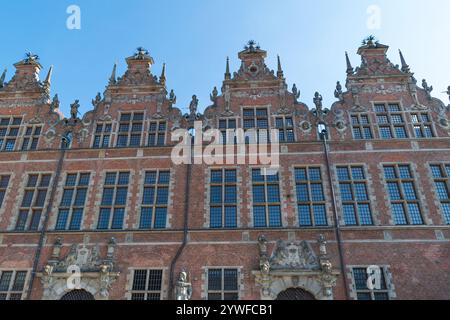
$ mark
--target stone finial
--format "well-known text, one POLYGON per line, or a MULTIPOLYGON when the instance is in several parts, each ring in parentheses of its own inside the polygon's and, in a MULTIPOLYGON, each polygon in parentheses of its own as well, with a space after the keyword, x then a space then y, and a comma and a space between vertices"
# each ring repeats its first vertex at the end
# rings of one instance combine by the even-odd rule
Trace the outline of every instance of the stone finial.
POLYGON ((226 71, 224 77, 225 75, 225 80, 230 80, 231 78, 230 68, 229 61, 229 57, 227 57, 226 62, 226 71))
POLYGON ((117 64, 116 62, 113 67, 112 73, 109 80, 109 84, 111 85, 115 85, 117 81, 116 80, 117 64))
POLYGON ((449 101, 450 99, 450 86, 448 86, 446 93, 449 97, 449 101))
POLYGON ((280 79, 284 79, 284 73, 282 69, 280 57, 278 54, 277 59, 277 78, 280 79))
POLYGON ((399 52, 402 68, 401 66, 401 71, 405 73, 410 73, 410 68, 408 64, 407 64, 405 59, 403 55, 401 50, 399 48, 399 52))
POLYGON ((346 71, 347 75, 353 75, 354 71, 354 68, 352 67, 350 59, 348 55, 348 52, 345 52, 346 60, 347 69, 346 71))
POLYGON ((3 88, 5 81, 7 70, 6 68, 1 75, 0 78, 0 88, 3 88))
POLYGON ((50 66, 48 73, 43 83, 45 87, 50 87, 51 83, 51 79, 53 71, 53 66, 54 65, 50 66))

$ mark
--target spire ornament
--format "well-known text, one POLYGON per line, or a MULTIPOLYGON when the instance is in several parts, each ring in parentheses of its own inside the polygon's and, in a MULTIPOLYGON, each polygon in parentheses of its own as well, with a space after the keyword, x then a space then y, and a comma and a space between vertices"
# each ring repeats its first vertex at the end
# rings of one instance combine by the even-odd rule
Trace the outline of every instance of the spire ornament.
POLYGON ((166 83, 166 75, 165 77, 166 69, 166 65, 167 64, 163 63, 162 74, 161 72, 160 81, 161 85, 165 87, 166 83))
POLYGON ((111 85, 115 85, 117 83, 116 79, 117 63, 115 63, 113 67, 113 70, 111 76, 109 80, 109 84, 111 85))
POLYGON ((282 69, 280 57, 278 54, 277 59, 277 75, 278 79, 284 79, 284 73, 282 69))
POLYGON ((448 86, 447 91, 448 92, 444 92, 449 96, 449 101, 450 99, 450 86, 448 86))
POLYGON ((410 73, 411 70, 410 69, 409 65, 407 64, 405 59, 403 55, 401 50, 399 48, 399 52, 402 68, 401 66, 401 71, 405 73, 410 73))
POLYGON ((230 80, 231 78, 230 68, 229 61, 229 57, 227 57, 226 61, 226 65, 225 80, 230 80))
POLYGON ((354 69, 351 64, 351 62, 348 55, 348 52, 345 52, 346 60, 347 69, 346 71, 347 75, 353 75, 354 71, 354 69))
POLYGON ((3 88, 4 86, 6 76, 7 70, 6 68, 1 75, 0 78, 0 88, 3 88))

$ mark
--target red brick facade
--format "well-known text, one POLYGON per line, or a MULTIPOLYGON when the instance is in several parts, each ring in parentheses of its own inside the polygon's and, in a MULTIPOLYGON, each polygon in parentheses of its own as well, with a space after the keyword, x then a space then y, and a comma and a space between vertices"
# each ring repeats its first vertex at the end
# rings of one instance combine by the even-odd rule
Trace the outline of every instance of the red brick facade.
MULTIPOLYGON (((337 99, 328 112, 316 95, 316 109, 301 102, 296 88, 288 90, 280 63, 277 72, 269 70, 263 61, 267 53, 251 43, 239 55, 243 66, 232 74, 227 66, 221 94, 215 92, 210 96, 213 103, 201 114, 196 111, 195 98, 190 114, 184 115, 176 106, 176 97, 166 91, 164 74, 157 78, 149 71, 154 60, 143 50, 127 59, 128 71, 120 78, 113 74, 105 92, 93 101, 94 109, 79 118, 73 105, 73 117, 65 118, 59 110, 57 99, 50 99, 51 74, 42 82, 37 77, 41 67, 33 55, 16 64, 16 73, 12 79, 0 85, 0 116, 4 130, 0 156, 0 176, 4 177, 4 197, 0 209, 0 277, 27 270, 21 299, 60 299, 70 290, 64 287, 65 278, 62 261, 74 253, 73 244, 89 249, 90 268, 82 268, 81 287, 99 299, 131 299, 133 289, 133 270, 162 269, 161 299, 173 299, 179 273, 185 269, 192 284, 192 299, 207 299, 209 268, 238 269, 238 299, 269 299, 292 287, 299 287, 321 299, 356 299, 358 290, 351 268, 377 265, 382 267, 386 285, 386 294, 391 299, 450 299, 450 208, 437 189, 436 181, 445 182, 448 194, 450 159, 448 107, 430 95, 431 91, 426 83, 419 87, 404 59, 401 67, 391 64, 386 55, 388 47, 369 40, 358 51, 362 58, 361 66, 354 69, 348 60, 346 91, 338 87, 335 94, 337 99), (177 128, 190 128, 194 120, 202 121, 204 128, 219 128, 220 120, 235 119, 238 128, 244 127, 243 112, 248 107, 265 108, 270 128, 276 126, 277 118, 292 119, 294 124, 284 134, 294 134, 294 140, 281 144, 279 180, 281 227, 255 228, 252 177, 252 165, 173 165, 171 159, 172 146, 170 133, 177 128), (273 283, 264 291, 258 275, 261 271, 261 234, 267 238, 269 257, 280 239, 289 242, 306 241, 320 261, 322 270, 296 268, 270 271, 268 277, 273 283), (237 228, 210 229, 210 168, 234 168, 237 173, 237 228), (301 225, 299 199, 296 187, 295 168, 320 168, 327 225, 301 225), (170 171, 165 228, 140 230, 145 171, 170 171), (363 169, 372 223, 352 225, 344 214, 345 195, 339 183, 338 167, 351 166, 363 169), (121 228, 98 230, 105 176, 108 172, 129 172, 129 182, 124 206, 125 210, 121 228), (55 231, 67 176, 72 173, 91 173, 79 230, 55 231), (385 168, 391 165, 409 165, 415 196, 408 195, 407 184, 400 190, 406 201, 398 202, 388 194, 385 168), (46 190, 45 203, 26 205, 26 191, 32 173, 52 175, 46 190), (136 126, 127 130, 128 146, 118 147, 122 114, 127 112, 144 114, 136 126), (93 148, 99 123, 111 124, 110 137, 103 148, 93 148), (35 150, 22 150, 26 138, 32 134, 28 127, 41 127, 35 150), (330 296, 319 290, 324 281, 313 282, 326 274, 337 277, 330 296), (148 146, 148 140, 158 122, 163 121, 161 146, 148 146), (407 208, 407 225, 401 225, 393 212, 394 202, 407 208), (327 126, 328 138, 324 144, 317 129, 321 122, 327 126), (327 253, 322 252, 317 240, 321 234, 327 239, 327 253), (432 165, 441 165, 443 177, 433 176, 432 165), (326 273, 322 262, 330 259, 333 271, 326 273), (19 228, 21 212, 29 214, 23 228, 19 228), (420 212, 414 217, 414 204, 418 205, 420 212), (14 119, 20 119, 15 133, 14 119), (358 126, 363 137, 359 139, 358 126), (421 131, 426 137, 417 137, 421 131)), ((0 284, 0 297, 13 299, 14 284, 8 284, 3 293, 0 284)), ((78 251, 71 262, 83 261, 78 251)))

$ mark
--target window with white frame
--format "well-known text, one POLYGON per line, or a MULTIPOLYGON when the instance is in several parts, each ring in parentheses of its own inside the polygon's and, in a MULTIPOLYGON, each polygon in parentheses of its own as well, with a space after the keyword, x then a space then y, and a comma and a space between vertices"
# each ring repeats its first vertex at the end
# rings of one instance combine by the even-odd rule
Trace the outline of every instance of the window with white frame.
POLYGON ((275 127, 279 132, 279 142, 284 143, 295 142, 294 128, 294 124, 293 119, 291 116, 277 116, 275 119, 275 127))
POLYGON ((149 171, 145 173, 143 195, 141 210, 140 229, 162 229, 166 228, 167 220, 168 203, 169 195, 170 171, 165 171, 149 171))
POLYGON ((236 134, 235 133, 235 129, 237 129, 237 120, 234 118, 227 118, 223 119, 219 119, 219 131, 220 129, 222 135, 220 143, 225 144, 229 143, 231 144, 229 140, 232 138, 234 140, 233 144, 237 142, 236 134), (229 137, 228 135, 228 131, 226 130, 232 130, 232 135, 231 133, 229 137))
POLYGON ((246 132, 249 130, 254 130, 253 133, 255 134, 246 134, 246 143, 263 143, 269 141, 269 125, 268 108, 263 108, 258 107, 254 108, 243 108, 243 128, 246 132))
POLYGON ((22 147, 22 151, 26 151, 29 150, 31 151, 36 150, 39 142, 39 136, 40 138, 42 128, 39 126, 27 126, 25 134, 23 140, 22 147))
POLYGON ((253 169, 252 172, 253 200, 253 223, 255 228, 268 228, 266 227, 277 228, 282 227, 281 208, 281 203, 279 179, 279 174, 277 173, 273 175, 263 175, 260 169, 253 169))
POLYGON ((3 203, 10 180, 10 175, 0 175, 0 209, 3 203))
POLYGON ((411 113, 411 118, 415 136, 417 138, 432 138, 435 136, 432 127, 432 123, 431 116, 427 113, 411 113))
POLYGON ((373 277, 372 281, 369 280, 369 276, 368 267, 356 267, 352 269, 352 273, 354 284, 354 288, 356 291, 356 296, 357 300, 390 300, 388 285, 386 278, 386 269, 382 267, 379 268, 380 272, 378 275, 375 272, 375 276, 379 276, 380 277, 377 281, 374 276, 370 275, 372 277, 373 277), (371 281, 372 283, 370 286, 371 281))
POLYGON ((444 164, 431 164, 431 169, 435 185, 437 195, 441 204, 442 211, 445 222, 450 225, 450 165, 444 164))
POLYGON ((148 146, 164 146, 166 143, 167 121, 151 121, 150 124, 149 129, 148 146))
POLYGON ((368 140, 373 139, 373 135, 369 116, 368 114, 354 113, 351 116, 353 138, 357 140, 368 140))
POLYGON ((236 169, 215 169, 211 170, 210 185, 210 228, 237 228, 237 173, 236 169))
POLYGON ((121 114, 118 131, 116 147, 139 147, 141 144, 141 140, 143 128, 143 120, 144 114, 139 112, 133 113, 125 113, 121 114))
POLYGON ((404 117, 400 104, 396 103, 375 103, 375 109, 376 115, 380 138, 383 139, 403 139, 408 138, 406 127, 406 123, 404 117))
POLYGON ((106 148, 110 147, 111 135, 112 129, 112 125, 111 123, 103 122, 98 122, 96 126, 96 129, 94 137, 93 148, 99 149, 100 148, 106 148))

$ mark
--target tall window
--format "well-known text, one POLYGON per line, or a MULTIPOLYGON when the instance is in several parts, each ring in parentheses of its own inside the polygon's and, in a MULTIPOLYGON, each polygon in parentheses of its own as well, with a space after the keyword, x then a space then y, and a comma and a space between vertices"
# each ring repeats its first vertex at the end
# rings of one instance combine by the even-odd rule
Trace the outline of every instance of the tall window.
POLYGON ((435 164, 437 165, 431 165, 431 168, 436 188, 437 194, 441 203, 443 215, 445 220, 447 224, 450 224, 450 165, 441 165, 435 164))
POLYGON ((0 178, 0 208, 1 208, 9 183, 10 180, 10 176, 8 175, 1 175, 0 178))
POLYGON ((369 118, 369 114, 361 114, 357 113, 359 114, 351 114, 352 130, 354 139, 359 140, 369 139, 373 139, 373 136, 369 118))
POLYGON ((346 225, 373 225, 370 203, 367 189, 366 178, 364 168, 360 166, 337 167, 338 178, 340 185, 341 199, 343 206, 344 221, 346 225))
POLYGON ((76 174, 67 174, 66 182, 61 202, 55 230, 80 230, 86 198, 90 177, 90 173, 82 173, 76 174))
POLYGON ((218 170, 211 170, 210 191, 210 228, 237 228, 237 174, 235 169, 220 169, 218 170))
POLYGON ((395 225, 406 225, 410 224, 415 225, 420 225, 424 224, 421 212, 420 204, 414 183, 414 178, 411 172, 409 165, 391 165, 387 166, 384 166, 384 172, 391 203, 391 208, 393 215, 395 225))
POLYGON ((387 286, 384 268, 381 268, 380 281, 380 288, 374 288, 373 290, 369 289, 367 281, 368 279, 368 275, 367 268, 353 268, 352 273, 355 285, 357 296, 357 300, 389 300, 389 292, 387 286))
POLYGON ((166 229, 169 192, 170 176, 170 171, 148 171, 145 175, 141 212, 140 229, 166 229))
POLYGON ((163 270, 134 270, 133 275, 133 282, 131 296, 131 300, 161 300, 162 282, 163 270))
POLYGON ((32 174, 29 175, 22 202, 19 210, 19 214, 16 226, 16 231, 22 231, 27 230, 34 231, 38 230, 47 195, 51 178, 51 174, 32 174))
POLYGON ((244 108, 243 111, 243 127, 245 131, 251 129, 255 130, 256 137, 251 135, 246 135, 246 143, 266 142, 268 141, 269 133, 268 128, 269 130, 269 123, 268 112, 267 108, 244 108))
POLYGON ((112 130, 112 124, 110 123, 97 123, 95 135, 94 137, 93 148, 106 148, 110 147, 111 134, 112 130))
POLYGON ((207 281, 208 287, 207 291, 208 293, 208 300, 239 300, 238 270, 239 269, 208 269, 207 273, 208 277, 207 281))
POLYGON ((326 207, 325 197, 323 189, 323 185, 322 176, 320 168, 295 168, 295 175, 297 200, 299 219, 299 224, 301 227, 314 226, 327 226, 326 207))
POLYGON ((15 150, 16 143, 19 133, 20 126, 22 122, 22 118, 17 117, 13 118, 7 117, 9 118, 0 118, 0 152, 5 151, 7 152, 15 150))
POLYGON ((98 230, 103 230, 110 229, 119 230, 123 228, 123 224, 127 200, 129 179, 129 172, 121 172, 119 173, 115 172, 106 174, 103 194, 100 211, 98 225, 98 230))
POLYGON ((28 150, 36 150, 38 145, 40 134, 41 136, 41 127, 37 126, 29 126, 31 127, 27 127, 23 141, 22 148, 23 151, 28 150))
POLYGON ((166 138, 167 124, 165 121, 152 121, 151 123, 150 121, 149 133, 148 146, 164 146, 166 142, 166 138))
POLYGON ((281 214, 281 204, 279 184, 279 174, 273 175, 262 175, 261 169, 252 169, 253 193, 253 205, 254 227, 258 228, 271 227, 282 227, 281 214))
POLYGON ((117 147, 137 147, 141 145, 141 139, 143 127, 143 113, 125 113, 121 115, 119 126, 117 142, 117 147))
MULTIPOLYGON (((219 122, 219 130, 220 130, 222 134, 222 138, 221 143, 225 144, 229 143, 229 139, 232 137, 227 137, 227 130, 234 130, 237 128, 237 124, 236 119, 231 119, 233 118, 229 119, 220 119, 219 122)), ((234 143, 236 143, 237 140, 234 133, 233 134, 234 143)))
POLYGON ((276 117, 275 120, 276 127, 279 131, 279 142, 295 142, 294 127, 293 118, 291 117, 276 117))
POLYGON ((400 105, 393 103, 388 104, 375 104, 375 110, 379 129, 380 139, 391 139, 395 138, 399 139, 408 138, 406 126, 400 105))
POLYGON ((6 271, 0 271, 0 300, 22 300, 24 296, 25 282, 27 277, 28 271, 10 271, 4 270, 6 271))
POLYGON ((411 114, 411 117, 414 129, 414 133, 416 138, 430 138, 434 137, 434 134, 432 128, 432 123, 430 115, 427 113, 414 113, 416 114, 411 114))

